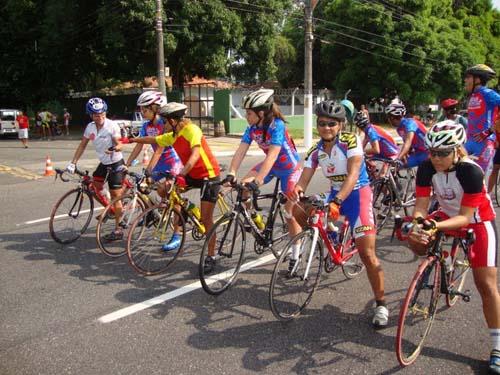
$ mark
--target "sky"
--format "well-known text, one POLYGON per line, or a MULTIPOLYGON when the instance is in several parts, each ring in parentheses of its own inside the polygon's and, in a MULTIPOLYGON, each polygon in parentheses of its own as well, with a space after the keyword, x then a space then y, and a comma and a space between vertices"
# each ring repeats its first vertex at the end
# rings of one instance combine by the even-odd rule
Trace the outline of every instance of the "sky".
POLYGON ((500 0, 493 0, 492 2, 494 7, 499 10, 500 10, 500 0))

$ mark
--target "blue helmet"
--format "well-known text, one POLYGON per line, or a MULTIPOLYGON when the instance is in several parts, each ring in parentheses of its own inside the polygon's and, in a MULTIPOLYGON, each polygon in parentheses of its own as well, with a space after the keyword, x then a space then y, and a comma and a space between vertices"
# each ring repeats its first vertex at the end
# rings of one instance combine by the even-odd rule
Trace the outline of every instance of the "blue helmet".
POLYGON ((90 115, 94 114, 98 114, 106 112, 108 108, 106 102, 100 98, 96 97, 94 98, 89 99, 86 105, 86 113, 90 115))

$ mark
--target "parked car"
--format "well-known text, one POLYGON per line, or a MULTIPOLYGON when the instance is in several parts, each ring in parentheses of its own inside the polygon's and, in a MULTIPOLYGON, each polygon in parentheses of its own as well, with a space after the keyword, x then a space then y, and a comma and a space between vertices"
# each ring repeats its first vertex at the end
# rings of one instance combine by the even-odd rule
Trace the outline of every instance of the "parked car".
POLYGON ((13 134, 17 134, 18 132, 19 126, 16 120, 17 115, 20 111, 16 109, 0 109, 0 135, 13 134))
POLYGON ((114 118, 114 121, 120 126, 121 132, 122 137, 138 136, 141 128, 145 120, 144 120, 140 111, 136 111, 129 114, 125 114, 124 118, 114 118))

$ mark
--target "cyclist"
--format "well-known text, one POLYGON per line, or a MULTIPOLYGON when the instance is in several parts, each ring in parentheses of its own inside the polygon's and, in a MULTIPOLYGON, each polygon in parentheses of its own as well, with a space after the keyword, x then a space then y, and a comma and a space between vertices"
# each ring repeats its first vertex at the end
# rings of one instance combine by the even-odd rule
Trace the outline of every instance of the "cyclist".
MULTIPOLYGON (((371 148, 365 150, 365 155, 385 158, 395 160, 400 150, 396 143, 390 134, 380 127, 370 123, 364 111, 358 111, 354 118, 355 125, 365 134, 362 147, 364 150, 369 142, 371 146, 371 148)), ((385 175, 388 166, 385 163, 379 174, 381 176, 385 175)), ((369 167, 369 163, 367 160, 367 167, 369 167)))
MULTIPOLYGON (((108 107, 105 101, 100 98, 95 97, 88 100, 86 104, 86 113, 91 117, 92 121, 87 126, 85 130, 81 141, 75 152, 71 162, 65 169, 70 173, 74 173, 78 161, 84 152, 89 141, 92 141, 96 152, 100 162, 93 174, 94 185, 97 190, 102 190, 105 181, 107 178, 111 198, 118 198, 122 193, 123 171, 126 169, 121 151, 123 145, 120 141, 121 135, 119 126, 112 120, 106 118, 106 114, 108 107)), ((120 225, 122 206, 119 200, 115 205, 115 230, 104 237, 109 241, 119 240, 123 238, 123 232, 120 225)))
MULTIPOLYGON (((329 204, 329 215, 332 220, 337 220, 340 215, 346 215, 351 225, 351 230, 361 258, 366 267, 370 283, 375 297, 376 305, 372 322, 375 327, 385 327, 388 322, 388 311, 385 300, 384 291, 384 276, 382 267, 375 251, 376 231, 373 219, 372 204, 372 191, 369 185, 369 181, 363 156, 363 150, 359 138, 354 134, 340 131, 346 120, 345 108, 329 100, 316 104, 317 127, 321 140, 310 149, 305 160, 302 174, 295 187, 292 199, 297 200, 306 190, 318 166, 322 168, 324 176, 330 180, 331 188, 324 196, 329 204)), ((292 260, 298 256, 292 248, 292 260)))
POLYGON ((494 126, 495 121, 499 115, 500 99, 500 95, 494 91, 484 86, 488 81, 496 76, 495 71, 486 65, 482 64, 478 64, 471 67, 466 70, 464 79, 465 89, 470 95, 467 108, 468 114, 467 140, 465 147, 468 153, 476 157, 476 161, 481 167, 488 178, 491 171, 491 164, 494 154, 495 143, 494 126))
MULTIPOLYGON (((150 136, 130 139, 131 143, 150 144, 156 144, 162 147, 172 146, 184 165, 177 177, 177 185, 182 186, 188 186, 201 189, 201 221, 204 225, 207 233, 213 225, 213 213, 220 189, 220 185, 206 185, 206 181, 213 182, 220 181, 220 168, 205 139, 200 128, 185 117, 187 106, 181 103, 171 102, 160 108, 159 115, 165 120, 165 133, 157 136, 150 136)), ((215 267, 215 243, 210 244, 209 256, 205 260, 205 273, 210 273, 215 267)), ((181 234, 176 232, 167 244, 162 247, 164 251, 174 250, 180 246, 181 234)))
POLYGON ((464 117, 458 114, 458 106, 459 102, 455 99, 451 98, 448 98, 441 101, 441 107, 443 111, 442 115, 438 118, 438 122, 446 120, 452 120, 456 123, 462 125, 467 130, 467 119, 464 117))
POLYGON ((466 137, 463 127, 450 119, 434 125, 426 135, 426 144, 430 152, 430 160, 425 161, 418 167, 416 182, 416 201, 413 218, 426 218, 432 189, 436 195, 440 208, 429 219, 432 229, 425 231, 421 225, 415 225, 409 237, 410 247, 420 255, 425 255, 429 244, 437 230, 454 230, 462 228, 473 228, 476 238, 468 255, 475 283, 482 299, 484 316, 490 331, 493 346, 490 359, 490 370, 500 374, 500 297, 497 285, 497 250, 495 220, 495 212, 484 184, 484 172, 476 163, 469 159, 463 147, 466 137))
MULTIPOLYGON (((140 95, 137 101, 137 105, 140 109, 143 116, 146 120, 141 127, 139 134, 140 137, 153 136, 157 136, 164 133, 164 122, 159 115, 159 108, 167 104, 166 99, 161 92, 153 91, 147 91, 140 95)), ((146 174, 151 175, 154 181, 156 182, 163 178, 157 172, 170 172, 175 175, 179 174, 183 166, 179 157, 172 146, 160 147, 156 144, 152 144, 154 153, 146 169, 146 174)), ((143 144, 136 144, 125 165, 129 167, 138 156, 143 148, 143 144)), ((157 191, 162 198, 166 197, 167 192, 165 184, 159 184, 157 191)), ((176 245, 175 242, 172 246, 176 245)))
MULTIPOLYGON (((287 130, 284 118, 274 100, 274 91, 269 89, 261 89, 251 93, 243 98, 242 104, 246 111, 246 118, 249 124, 231 161, 228 174, 224 180, 226 184, 233 182, 237 172, 252 142, 256 142, 266 155, 265 159, 250 170, 242 179, 242 183, 246 183, 255 189, 262 185, 267 183, 275 177, 280 179, 281 189, 286 195, 292 192, 300 174, 299 156, 294 143, 287 130)), ((300 232, 300 227, 291 213, 293 208, 294 202, 288 200, 285 204, 285 213, 290 235, 293 236, 300 232)))
POLYGON ((401 103, 393 102, 386 107, 385 112, 388 116, 389 123, 393 126, 397 127, 397 131, 403 140, 403 144, 397 157, 397 159, 404 161, 404 166, 408 168, 412 168, 419 165, 423 161, 428 159, 428 152, 425 146, 425 135, 427 130, 424 124, 415 118, 405 118, 406 112, 406 107, 401 103))

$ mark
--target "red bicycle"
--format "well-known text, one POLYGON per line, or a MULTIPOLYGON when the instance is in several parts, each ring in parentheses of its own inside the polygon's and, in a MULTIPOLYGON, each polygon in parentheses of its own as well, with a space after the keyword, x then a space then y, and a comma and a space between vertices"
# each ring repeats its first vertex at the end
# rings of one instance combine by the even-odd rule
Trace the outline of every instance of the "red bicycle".
MULTIPOLYGON (((470 246, 475 242, 475 236, 472 229, 462 229, 449 231, 438 231, 435 240, 430 244, 427 255, 420 264, 410 284, 400 312, 396 340, 396 350, 397 358, 401 366, 407 366, 413 363, 421 352, 425 340, 429 334, 437 311, 437 307, 441 294, 445 294, 447 307, 452 307, 460 297, 466 302, 470 302, 470 291, 464 291, 465 278, 470 268, 468 257, 470 246), (446 239, 452 238, 451 244, 446 239)), ((413 224, 410 217, 402 218, 396 216, 395 221, 394 233, 399 240, 406 240, 413 224)), ((425 221, 421 219, 420 224, 426 225, 425 221)))
MULTIPOLYGON (((78 180, 78 186, 68 191, 58 200, 53 209, 50 216, 49 227, 51 237, 57 242, 61 244, 68 244, 77 240, 87 229, 93 216, 94 210, 94 199, 98 201, 104 208, 109 204, 109 198, 103 194, 103 190, 99 190, 95 188, 93 177, 89 176, 89 172, 76 169, 75 174, 78 180)), ((66 182, 70 181, 70 178, 64 177, 66 170, 56 169, 56 180, 58 176, 62 181, 66 182)), ((131 189, 133 185, 128 179, 124 178, 123 183, 125 190, 131 189)), ((111 169, 107 169, 109 174, 111 169)), ((114 210, 110 213, 114 215, 114 210)), ((103 181, 106 183, 107 178, 103 181)))
POLYGON ((342 223, 339 230, 328 230, 332 225, 326 221, 328 205, 324 201, 309 197, 305 197, 300 200, 313 206, 309 216, 308 223, 304 230, 289 241, 277 262, 271 279, 269 296, 271 310, 277 319, 285 321, 293 319, 300 315, 301 311, 308 305, 320 281, 320 277, 323 269, 328 273, 339 267, 341 268, 346 278, 350 279, 357 276, 363 271, 364 267, 359 256, 358 250, 351 235, 350 225, 346 217, 342 223), (326 256, 323 250, 325 246, 327 250, 326 256))

